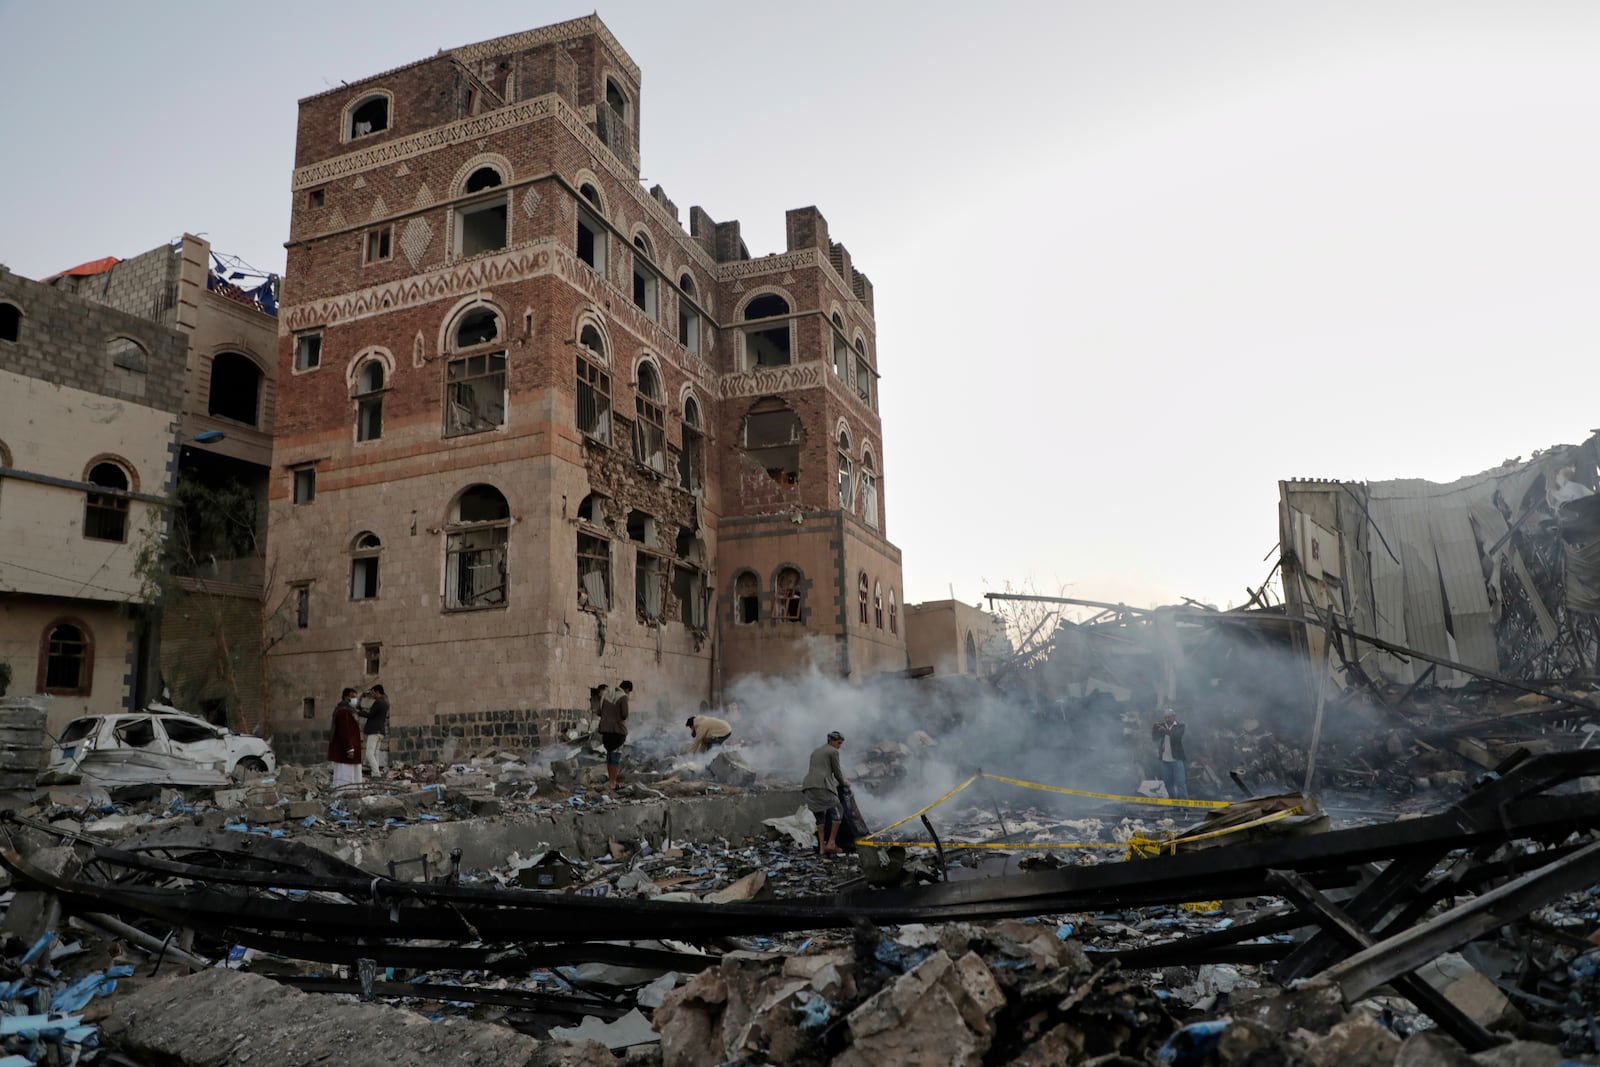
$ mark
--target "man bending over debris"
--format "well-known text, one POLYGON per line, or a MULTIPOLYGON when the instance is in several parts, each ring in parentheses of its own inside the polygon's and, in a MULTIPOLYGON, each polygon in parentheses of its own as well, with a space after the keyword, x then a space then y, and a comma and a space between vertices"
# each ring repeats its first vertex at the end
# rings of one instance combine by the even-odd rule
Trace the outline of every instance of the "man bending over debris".
POLYGON ((1185 724, 1179 721, 1175 709, 1167 708, 1162 722, 1155 724, 1152 729, 1152 738, 1157 744, 1160 773, 1169 798, 1178 799, 1189 799, 1186 781, 1185 753, 1182 740, 1185 732, 1185 724))
POLYGON ((356 788, 362 784, 361 735, 354 705, 358 690, 346 687, 333 711, 332 728, 327 756, 332 764, 332 784, 336 793, 356 788))
POLYGON ((686 727, 692 731, 693 739, 690 754, 700 754, 725 743, 731 735, 731 725, 725 720, 705 715, 690 716, 686 722, 686 727))
POLYGON ((629 714, 629 699, 634 687, 631 681, 623 680, 615 690, 608 690, 602 694, 598 726, 606 753, 606 764, 609 790, 617 790, 621 756, 620 749, 626 738, 627 732, 626 720, 629 714))
POLYGON ((843 777, 839 754, 844 738, 839 731, 831 731, 827 736, 826 743, 813 751, 810 757, 808 771, 802 785, 802 796, 816 820, 820 855, 838 854, 844 852, 835 844, 842 815, 839 798, 834 789, 845 790, 849 788, 843 777))

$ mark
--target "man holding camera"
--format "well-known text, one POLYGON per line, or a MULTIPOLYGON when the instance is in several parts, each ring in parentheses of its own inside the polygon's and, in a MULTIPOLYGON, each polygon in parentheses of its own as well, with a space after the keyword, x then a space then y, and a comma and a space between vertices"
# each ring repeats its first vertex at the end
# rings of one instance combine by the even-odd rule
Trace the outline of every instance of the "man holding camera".
POLYGON ((1189 800, 1186 778, 1185 755, 1183 744, 1185 724, 1180 721, 1175 710, 1169 706, 1165 711, 1163 721, 1152 726, 1152 739, 1156 742, 1159 767, 1168 798, 1189 800))

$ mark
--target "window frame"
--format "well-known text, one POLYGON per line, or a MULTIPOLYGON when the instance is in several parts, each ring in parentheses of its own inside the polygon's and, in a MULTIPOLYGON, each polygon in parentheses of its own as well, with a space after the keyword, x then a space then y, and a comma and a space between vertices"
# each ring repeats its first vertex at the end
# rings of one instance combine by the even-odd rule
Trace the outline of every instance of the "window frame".
POLYGON ((345 107, 342 114, 341 131, 341 142, 348 143, 391 131, 395 128, 395 112, 393 95, 390 91, 381 89, 370 91, 360 96, 345 107), (385 102, 384 123, 382 127, 361 132, 356 132, 356 111, 381 98, 385 102))
POLYGON ((385 394, 389 391, 388 380, 388 368, 384 360, 376 356, 367 356, 355 368, 355 391, 352 396, 355 407, 355 440, 359 443, 381 440, 383 434, 383 407, 385 394), (364 381, 368 371, 375 368, 378 374, 379 385, 369 389, 363 389, 364 381))
POLYGON ((92 696, 95 641, 92 630, 82 620, 75 617, 60 617, 48 623, 41 632, 36 677, 36 692, 54 696, 92 696), (77 632, 79 648, 76 657, 78 663, 77 684, 73 686, 50 685, 50 660, 57 657, 52 652, 58 629, 68 626, 77 632))
POLYGON ((665 411, 661 373, 649 359, 639 363, 635 400, 634 443, 634 457, 637 462, 660 474, 666 474, 666 444, 665 411), (654 382, 654 389, 646 387, 649 380, 654 382))
POLYGON ((348 591, 350 601, 378 600, 381 592, 381 561, 382 543, 376 534, 365 530, 353 540, 350 552, 350 578, 348 591), (358 574, 362 577, 358 589, 358 574))
POLYGON ((293 334, 294 350, 293 354, 292 373, 299 373, 319 369, 321 365, 321 352, 323 341, 323 330, 319 328, 293 334), (307 343, 314 341, 314 350, 307 359, 307 343))
POLYGON ((858 581, 858 615, 860 624, 865 627, 868 623, 868 601, 870 590, 870 581, 865 571, 860 571, 858 581))
POLYGON ((615 597, 611 566, 612 562, 611 539, 594 532, 579 529, 575 545, 575 556, 580 608, 598 614, 607 614, 615 604, 615 597), (606 601, 602 604, 596 604, 585 582, 585 576, 591 573, 599 573, 600 585, 606 601))
POLYGON ((122 461, 109 457, 99 457, 85 474, 84 482, 99 489, 85 492, 84 514, 81 532, 83 539, 107 543, 127 544, 131 518, 130 495, 135 483, 131 469, 122 461), (93 480, 94 473, 103 467, 111 468, 121 476, 124 484, 120 486, 107 485, 93 480), (117 529, 117 536, 108 536, 99 532, 91 533, 91 528, 99 530, 114 521, 117 529))
POLYGON ((485 481, 465 486, 452 502, 453 519, 445 524, 440 531, 444 539, 444 567, 442 597, 442 611, 450 613, 505 609, 509 604, 509 531, 512 523, 509 501, 497 486, 485 481), (461 505, 467 494, 480 487, 492 490, 504 506, 504 515, 492 518, 463 521, 460 517, 461 505), (470 595, 471 600, 463 600, 461 579, 466 570, 474 571, 481 566, 489 566, 498 572, 500 584, 470 595), (486 562, 469 562, 469 557, 486 556, 486 562), (498 589, 499 599, 481 599, 498 589))
POLYGON ((295 506, 306 506, 315 502, 316 494, 316 469, 314 465, 307 464, 290 468, 291 482, 291 503, 295 506))
POLYGON ((24 316, 22 306, 14 301, 10 300, 0 300, 0 327, 3 327, 7 319, 11 319, 14 327, 14 335, 8 337, 0 334, 0 342, 11 344, 21 344, 22 323, 24 316), (4 309, 10 309, 11 315, 4 314, 4 309))
POLYGON ((581 434, 606 446, 611 445, 613 408, 611 389, 612 378, 608 356, 604 349, 604 338, 598 327, 591 323, 586 323, 580 328, 576 345, 575 394, 575 423, 581 434), (592 331, 602 348, 597 350, 582 339, 592 331), (586 420, 586 405, 589 410, 586 420))
POLYGON ((755 571, 745 568, 734 574, 732 604, 734 626, 752 626, 759 625, 761 618, 761 578, 755 571))
POLYGON ((388 262, 393 259, 394 243, 394 225, 388 224, 366 230, 363 235, 363 267, 388 262))

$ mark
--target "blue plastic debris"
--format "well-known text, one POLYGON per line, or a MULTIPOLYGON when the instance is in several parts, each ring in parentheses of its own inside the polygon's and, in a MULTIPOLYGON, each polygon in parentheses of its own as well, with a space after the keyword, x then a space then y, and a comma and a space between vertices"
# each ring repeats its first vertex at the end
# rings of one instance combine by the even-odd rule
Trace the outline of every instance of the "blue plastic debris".
POLYGON ((25 1057, 18 1055, 11 1055, 0 1059, 0 1067, 33 1067, 33 1062, 25 1057))
POLYGON ((309 815, 301 823, 302 827, 309 828, 315 826, 319 819, 314 815, 309 815))
POLYGON ((235 832, 244 833, 248 833, 250 830, 249 824, 241 820, 237 820, 224 823, 224 829, 235 832))
POLYGON ((54 931, 46 931, 30 948, 21 961, 21 965, 26 966, 39 956, 55 939, 56 935, 54 931))
POLYGON ((1075 931, 1074 925, 1069 923, 1062 923, 1057 927, 1055 936, 1061 941, 1067 941, 1072 937, 1075 931))
POLYGON ((794 951, 794 956, 803 955, 810 947, 813 944, 814 938, 808 938, 798 946, 794 951))
POLYGON ((115 989, 115 979, 109 979, 101 972, 94 972, 55 992, 49 1003, 49 1011, 53 1013, 64 1013, 77 1012, 84 1008, 97 993, 109 993, 115 989))
POLYGON ((803 1002, 799 1013, 800 1017, 799 1026, 804 1031, 814 1033, 825 1029, 832 1017, 832 1009, 828 1002, 820 996, 815 996, 803 1002))
POLYGON ((1231 1021, 1222 1019, 1193 1023, 1175 1032, 1157 1052, 1157 1061, 1177 1067, 1196 1067, 1218 1048, 1221 1036, 1231 1021))
POLYGON ((82 1024, 82 1016, 74 1014, 68 1015, 33 1014, 0 1017, 0 1036, 20 1035, 27 1038, 47 1034, 59 1034, 82 1024))

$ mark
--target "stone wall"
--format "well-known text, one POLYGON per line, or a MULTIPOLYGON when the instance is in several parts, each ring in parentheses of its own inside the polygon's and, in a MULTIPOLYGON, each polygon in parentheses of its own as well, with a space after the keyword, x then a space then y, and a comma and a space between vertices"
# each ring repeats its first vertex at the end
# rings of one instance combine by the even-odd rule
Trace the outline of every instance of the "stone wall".
MULTIPOLYGON (((424 725, 392 725, 386 737, 390 762, 451 761, 496 748, 531 756, 575 728, 583 728, 591 718, 586 709, 512 709, 436 714, 424 725)), ((328 722, 332 708, 331 702, 325 713, 319 711, 320 725, 307 724, 308 728, 277 730, 272 737, 273 750, 281 762, 305 765, 327 762, 328 722)))

